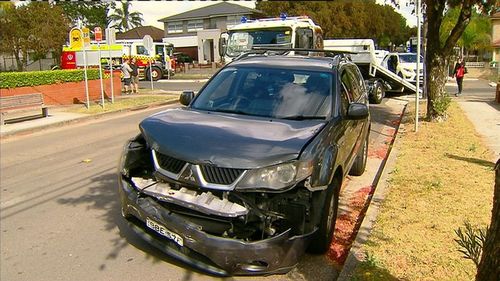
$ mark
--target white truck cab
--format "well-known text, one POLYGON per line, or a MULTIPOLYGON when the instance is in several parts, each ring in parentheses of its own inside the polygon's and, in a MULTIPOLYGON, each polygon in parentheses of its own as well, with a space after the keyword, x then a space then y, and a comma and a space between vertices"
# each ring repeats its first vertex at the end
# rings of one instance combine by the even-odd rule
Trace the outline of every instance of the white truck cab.
MULTIPOLYGON (((323 44, 322 31, 321 27, 317 25, 307 16, 289 17, 283 15, 279 18, 269 18, 252 20, 248 20, 244 17, 242 17, 241 23, 228 29, 227 33, 223 33, 221 37, 219 49, 220 54, 226 63, 231 61, 235 58, 244 53, 252 50, 252 47, 274 47, 293 48, 316 49, 323 49, 323 44)), ((290 55, 295 54, 291 51, 290 55)))

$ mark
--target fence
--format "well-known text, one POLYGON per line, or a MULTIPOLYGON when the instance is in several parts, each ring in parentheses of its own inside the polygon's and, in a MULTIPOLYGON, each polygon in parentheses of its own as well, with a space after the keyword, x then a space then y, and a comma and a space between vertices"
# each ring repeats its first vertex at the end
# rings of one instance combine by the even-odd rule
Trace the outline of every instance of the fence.
POLYGON ((485 62, 466 62, 466 67, 471 68, 484 68, 485 66, 485 62))

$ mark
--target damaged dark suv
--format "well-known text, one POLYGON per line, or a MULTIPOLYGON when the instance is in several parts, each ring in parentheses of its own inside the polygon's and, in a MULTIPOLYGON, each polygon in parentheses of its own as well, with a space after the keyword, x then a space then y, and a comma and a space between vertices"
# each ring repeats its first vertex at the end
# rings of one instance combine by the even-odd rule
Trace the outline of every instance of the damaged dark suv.
POLYGON ((370 125, 367 90, 358 68, 343 55, 328 56, 288 56, 259 54, 246 56, 228 64, 209 80, 196 96, 191 92, 183 92, 180 101, 186 107, 167 110, 148 117, 140 123, 141 133, 125 145, 119 168, 119 186, 123 215, 139 235, 168 254, 194 266, 220 275, 244 275, 285 273, 294 267, 307 248, 312 253, 326 253, 332 240, 340 189, 346 174, 360 175, 365 171, 370 125))

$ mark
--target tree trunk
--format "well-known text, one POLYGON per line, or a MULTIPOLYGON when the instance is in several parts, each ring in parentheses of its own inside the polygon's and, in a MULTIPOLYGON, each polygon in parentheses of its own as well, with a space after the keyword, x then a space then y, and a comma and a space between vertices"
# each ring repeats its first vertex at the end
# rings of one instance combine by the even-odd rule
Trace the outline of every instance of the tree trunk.
POLYGON ((436 45, 429 44, 427 47, 426 60, 427 66, 428 66, 425 79, 426 79, 426 92, 428 96, 427 113, 427 118, 430 120, 434 120, 439 117, 443 113, 438 112, 434 106, 434 102, 446 96, 445 86, 448 72, 447 65, 448 67, 448 59, 439 54, 439 51, 433 50, 430 48, 436 45))
POLYGON ((13 53, 16 60, 17 68, 19 72, 23 71, 23 62, 21 61, 20 54, 20 50, 16 48, 14 52, 13 53))
POLYGON ((496 162, 495 173, 495 183, 493 203, 492 218, 483 248, 481 260, 478 269, 476 277, 476 281, 497 281, 500 274, 500 159, 496 162))

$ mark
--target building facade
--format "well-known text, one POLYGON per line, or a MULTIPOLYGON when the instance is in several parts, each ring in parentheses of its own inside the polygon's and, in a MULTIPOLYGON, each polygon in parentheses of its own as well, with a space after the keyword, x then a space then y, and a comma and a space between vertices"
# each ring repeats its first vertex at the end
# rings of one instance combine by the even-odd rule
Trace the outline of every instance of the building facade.
POLYGON ((227 30, 227 28, 240 23, 241 17, 254 18, 262 15, 259 11, 239 5, 226 2, 220 2, 220 3, 200 8, 158 20, 164 24, 164 36, 163 41, 173 44, 176 52, 184 52, 200 63, 219 62, 221 59, 218 51, 220 35, 227 30))
POLYGON ((492 30, 491 43, 493 51, 492 56, 492 61, 496 61, 498 67, 498 64, 500 64, 500 12, 497 12, 491 16, 491 22, 492 30))

